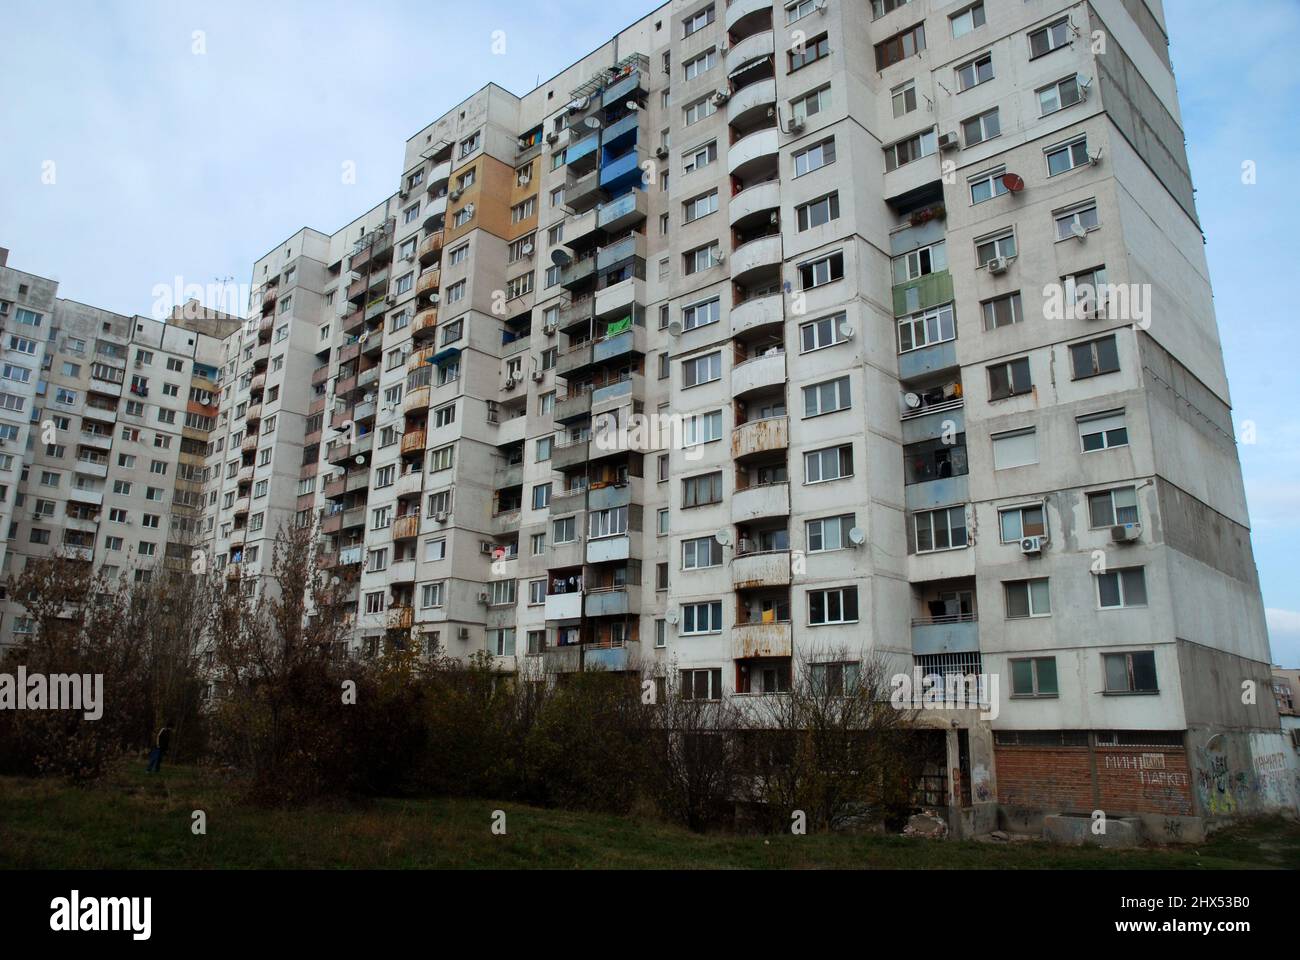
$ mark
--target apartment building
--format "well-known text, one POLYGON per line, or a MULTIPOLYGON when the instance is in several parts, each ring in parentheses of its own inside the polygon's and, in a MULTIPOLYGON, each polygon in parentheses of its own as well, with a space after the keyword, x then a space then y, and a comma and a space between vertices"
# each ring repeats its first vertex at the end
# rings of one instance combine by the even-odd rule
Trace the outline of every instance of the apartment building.
MULTIPOLYGON (((176 570, 192 570, 195 550, 200 548, 200 517, 209 431, 215 426, 217 383, 224 339, 240 321, 186 304, 164 323, 140 316, 128 317, 57 297, 58 282, 9 268, 0 257, 0 315, 4 326, 0 426, 0 501, 5 531, 3 571, 17 575, 31 558, 59 555, 94 563, 111 577, 127 574, 136 582, 146 582, 165 564, 176 570)), ((6 598, 0 611, 0 645, 13 643, 33 630, 21 607, 6 598)))
MULTIPOLYGON (((5 343, 46 374, 5 387, 0 432, 34 452, 13 512, 8 552, 24 551, 55 501, 51 541, 80 546, 83 518, 40 487, 47 470, 127 487, 127 517, 157 514, 154 487, 183 503, 222 576, 264 584, 277 530, 311 524, 331 591, 318 614, 349 623, 358 653, 391 639, 459 658, 486 651, 505 670, 536 681, 592 668, 644 674, 693 698, 781 696, 803 669, 834 688, 878 656, 900 675, 986 675, 999 681, 993 703, 921 711, 933 735, 935 797, 963 831, 1045 812, 1134 814, 1159 833, 1225 814, 1296 806, 1294 777, 1274 775, 1282 738, 1270 689, 1269 651, 1210 287, 1159 0, 732 0, 672 0, 522 97, 490 84, 407 139, 394 195, 333 234, 303 228, 253 264, 251 316, 219 342, 59 303, 49 283, 4 272, 5 343), (89 444, 39 442, 24 411, 67 389, 89 444), (198 446, 159 448, 161 410, 201 416, 204 493, 194 509, 188 484, 199 464, 198 446), (97 416, 139 417, 133 364, 152 351, 154 368, 140 426, 109 420, 111 446, 98 447, 97 416), (120 368, 122 407, 94 371, 104 355, 120 368), (173 354, 196 381, 170 394, 173 354), (34 314, 56 323, 26 335, 34 314), (85 473, 103 452, 108 474, 85 473)), ((126 561, 147 537, 109 532, 126 561)))

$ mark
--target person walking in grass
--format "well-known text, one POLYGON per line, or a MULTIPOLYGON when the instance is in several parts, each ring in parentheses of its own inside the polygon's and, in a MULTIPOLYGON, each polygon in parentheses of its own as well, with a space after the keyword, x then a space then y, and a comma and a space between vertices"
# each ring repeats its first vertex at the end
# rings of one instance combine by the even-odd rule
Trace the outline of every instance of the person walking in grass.
POLYGON ((163 726, 157 734, 155 745, 150 753, 146 773, 153 773, 160 772, 161 762, 169 747, 172 734, 172 721, 165 721, 163 726))

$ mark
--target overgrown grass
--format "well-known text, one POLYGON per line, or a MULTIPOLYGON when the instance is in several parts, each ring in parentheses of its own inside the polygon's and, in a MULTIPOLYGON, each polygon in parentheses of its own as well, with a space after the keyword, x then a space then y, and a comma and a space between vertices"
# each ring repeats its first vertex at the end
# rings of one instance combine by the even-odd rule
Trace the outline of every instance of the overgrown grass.
POLYGON ((382 799, 368 804, 327 804, 295 810, 265 810, 238 803, 233 785, 213 771, 170 765, 161 776, 143 774, 142 763, 119 766, 104 784, 81 790, 50 780, 0 778, 0 865, 12 868, 146 869, 157 868, 739 868, 1105 868, 1198 869, 1300 867, 1300 825, 1279 819, 1250 822, 1216 834, 1202 845, 1117 851, 1061 847, 1035 842, 1002 843, 930 841, 874 834, 793 836, 696 835, 649 817, 625 817, 542 809, 486 801, 382 799), (207 835, 193 835, 190 816, 197 809, 207 814, 207 835), (506 835, 492 833, 493 812, 506 811, 506 835))

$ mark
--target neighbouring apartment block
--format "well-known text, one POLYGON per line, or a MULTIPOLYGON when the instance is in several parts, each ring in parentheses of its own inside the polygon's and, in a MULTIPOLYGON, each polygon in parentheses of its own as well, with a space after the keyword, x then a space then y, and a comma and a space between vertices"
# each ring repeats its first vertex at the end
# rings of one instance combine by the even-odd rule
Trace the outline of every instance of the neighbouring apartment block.
MULTIPOLYGON (((220 396, 197 521, 216 568, 226 576, 268 573, 275 533, 286 523, 318 528, 321 563, 340 588, 322 615, 345 618, 359 653, 389 637, 462 658, 484 650, 504 669, 534 679, 593 669, 649 672, 672 680, 683 696, 781 696, 799 670, 835 686, 877 656, 900 672, 999 678, 997 709, 933 710, 935 799, 973 829, 1047 811, 1145 816, 1156 830, 1176 832, 1190 819, 1297 805, 1294 776, 1272 773, 1282 742, 1225 373, 1159 0, 743 0, 664 4, 522 98, 489 84, 407 140, 397 190, 389 199, 331 235, 304 228, 254 263, 251 316, 211 351, 220 396)), ((29 504, 40 489, 32 426, 18 409, 12 443, 34 448, 29 504)), ((52 293, 34 279, 12 309, 49 313, 52 293)), ((8 553, 24 550, 27 513, 8 553)), ((36 361, 56 348, 36 335, 36 361)))

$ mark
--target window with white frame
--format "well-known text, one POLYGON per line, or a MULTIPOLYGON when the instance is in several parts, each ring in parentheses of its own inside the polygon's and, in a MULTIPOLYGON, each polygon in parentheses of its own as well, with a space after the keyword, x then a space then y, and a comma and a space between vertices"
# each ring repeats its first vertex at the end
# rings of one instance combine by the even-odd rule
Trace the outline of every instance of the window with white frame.
POLYGON ((699 603, 683 604, 681 608, 681 635, 693 635, 722 632, 722 601, 712 601, 699 603))
POLYGON ((849 514, 810 520, 805 523, 806 546, 809 553, 830 552, 849 548, 851 544, 849 533, 855 525, 855 515, 849 514))
POLYGON ((956 339, 956 331, 953 304, 947 304, 924 312, 898 319, 899 352, 904 353, 956 339))
POLYGON ((811 352, 846 342, 843 331, 847 315, 842 312, 834 315, 807 322, 800 326, 800 343, 801 353, 811 352))
POLYGON ((1004 592, 1004 606, 1006 619, 1024 619, 1050 616, 1051 610, 1049 582, 1047 577, 1003 582, 1004 592))
POLYGON ((1001 508, 998 512, 1000 539, 1002 543, 1018 543, 1026 537, 1047 537, 1046 514, 1044 504, 1038 503, 1001 508))
POLYGON ((1139 522, 1139 515, 1136 489, 1133 485, 1087 494, 1090 526, 1095 529, 1127 524, 1135 524, 1139 522))
POLYGON ((935 552, 966 547, 968 543, 966 520, 966 510, 964 506, 958 506, 920 512, 913 514, 913 524, 915 548, 917 553, 935 552))
POLYGON ((851 443, 808 452, 804 453, 804 463, 805 485, 842 479, 853 476, 853 449, 851 443))
POLYGON ((828 589, 811 590, 807 592, 809 625, 814 626, 850 623, 858 622, 858 587, 853 586, 828 589))
POLYGON ((849 409, 851 405, 850 377, 844 376, 825 382, 802 387, 804 406, 804 417, 808 418, 849 409))
POLYGON ((1104 609, 1147 606, 1147 594, 1143 567, 1115 569, 1094 575, 1096 580, 1099 606, 1104 609))
POLYGON ((1082 451, 1086 453, 1129 445, 1125 414, 1123 410, 1078 418, 1078 427, 1082 451))
POLYGON ((683 388, 688 388, 721 379, 721 352, 715 352, 700 357, 684 360, 682 364, 683 388))

